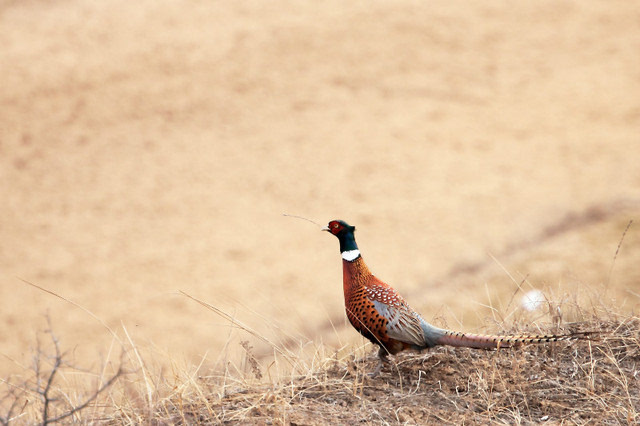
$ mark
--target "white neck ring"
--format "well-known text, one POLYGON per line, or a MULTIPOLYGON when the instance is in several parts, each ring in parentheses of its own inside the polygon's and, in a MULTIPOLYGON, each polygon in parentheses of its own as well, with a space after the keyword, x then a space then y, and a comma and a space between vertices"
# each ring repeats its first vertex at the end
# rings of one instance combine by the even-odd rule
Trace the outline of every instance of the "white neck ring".
POLYGON ((357 249, 353 250, 344 251, 341 253, 343 259, 350 262, 354 260, 358 257, 360 256, 360 251, 357 249))

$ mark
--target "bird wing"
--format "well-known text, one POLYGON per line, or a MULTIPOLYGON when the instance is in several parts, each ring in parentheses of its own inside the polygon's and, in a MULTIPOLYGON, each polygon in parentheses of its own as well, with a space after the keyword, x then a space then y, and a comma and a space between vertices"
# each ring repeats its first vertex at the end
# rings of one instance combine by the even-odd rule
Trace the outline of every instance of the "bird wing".
POLYGON ((376 283, 371 283, 367 287, 367 296, 372 302, 375 308, 381 316, 387 319, 386 332, 389 337, 402 342, 420 347, 426 346, 426 342, 423 330, 421 324, 421 318, 395 291, 386 285, 380 285, 376 283))

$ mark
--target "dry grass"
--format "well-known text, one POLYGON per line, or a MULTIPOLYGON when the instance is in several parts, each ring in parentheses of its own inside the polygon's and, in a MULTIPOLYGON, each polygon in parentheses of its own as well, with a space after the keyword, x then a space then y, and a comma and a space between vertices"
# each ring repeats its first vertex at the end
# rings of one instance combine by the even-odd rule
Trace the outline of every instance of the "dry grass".
POLYGON ((502 423, 527 423, 545 421, 568 421, 572 423, 632 423, 640 419, 640 394, 638 384, 638 362, 640 358, 639 329, 640 323, 636 317, 618 321, 595 321, 581 324, 582 327, 603 329, 610 333, 598 341, 566 343, 552 346, 532 346, 516 351, 483 352, 465 349, 438 348, 425 356, 405 355, 396 359, 396 364, 376 378, 370 378, 366 373, 372 371, 377 362, 373 355, 361 360, 352 355, 342 359, 328 359, 317 369, 285 381, 268 384, 253 384, 245 378, 229 382, 229 375, 204 377, 192 382, 189 395, 178 392, 159 400, 154 413, 143 419, 171 423, 265 422, 279 424, 420 423, 437 421, 456 424, 497 422, 502 423))
MULTIPOLYGON (((48 331, 53 343, 47 347, 39 343, 30 376, 9 378, 3 382, 2 423, 46 423, 59 418, 84 423, 127 424, 207 424, 230 423, 295 424, 335 424, 360 423, 383 424, 439 422, 457 424, 568 422, 572 424, 613 424, 638 422, 640 416, 640 318, 633 316, 622 316, 609 309, 591 307, 588 314, 574 306, 584 321, 562 325, 561 330, 596 330, 602 333, 592 340, 528 346, 520 349, 489 352, 466 349, 440 347, 423 354, 402 353, 375 378, 368 376, 378 361, 368 344, 342 355, 323 346, 314 347, 313 356, 302 355, 308 346, 298 352, 274 345, 273 359, 258 359, 249 340, 240 343, 245 358, 238 364, 224 358, 213 366, 204 360, 198 365, 182 365, 176 360, 160 360, 138 347, 125 328, 124 353, 118 363, 107 359, 99 369, 82 369, 67 362, 53 333, 48 331), (172 366, 168 371, 156 366, 167 364, 172 366)), ((524 326, 525 317, 515 315, 509 329, 558 332, 558 325, 524 326)))

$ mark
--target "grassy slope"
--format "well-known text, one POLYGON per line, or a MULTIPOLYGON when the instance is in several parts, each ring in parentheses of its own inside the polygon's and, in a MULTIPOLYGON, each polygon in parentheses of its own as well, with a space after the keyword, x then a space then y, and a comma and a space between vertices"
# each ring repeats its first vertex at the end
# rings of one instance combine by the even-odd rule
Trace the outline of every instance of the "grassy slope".
POLYGON ((637 364, 640 359, 639 324, 637 317, 619 321, 582 323, 585 328, 605 329, 611 333, 597 342, 562 343, 549 346, 532 346, 516 351, 505 350, 493 353, 463 349, 439 348, 425 356, 407 355, 397 358, 396 363, 376 378, 369 378, 365 373, 372 370, 377 362, 373 356, 358 360, 353 357, 329 362, 314 372, 277 385, 248 385, 233 387, 221 393, 218 379, 200 382, 203 398, 197 397, 185 403, 178 395, 162 400, 152 417, 160 421, 195 423, 238 421, 308 424, 387 423, 418 423, 442 421, 456 424, 498 422, 512 423, 568 420, 572 422, 633 422, 639 420, 640 400, 637 364))
MULTIPOLYGON (((171 369, 163 370, 153 366, 166 364, 166 360, 146 359, 131 340, 120 361, 108 362, 94 373, 79 370, 64 362, 54 377, 50 393, 49 418, 64 414, 87 399, 113 375, 120 363, 126 372, 85 408, 68 417, 82 422, 183 424, 206 424, 232 422, 289 424, 406 423, 442 422, 459 424, 496 422, 515 423, 569 421, 573 423, 631 423, 640 419, 640 392, 638 366, 640 359, 640 320, 633 316, 622 316, 604 308, 581 316, 590 318, 561 329, 599 330, 603 333, 590 341, 561 342, 493 352, 441 347, 424 354, 407 353, 399 355, 374 379, 366 374, 375 368, 377 360, 368 345, 344 356, 327 355, 320 346, 313 357, 304 357, 286 349, 272 361, 256 359, 248 342, 241 342, 246 357, 240 365, 224 360, 214 368, 193 365, 181 366, 179 360, 170 360, 171 369), (288 364, 295 365, 292 374, 279 373, 288 364)), ((10 377, 1 414, 6 421, 6 412, 13 401, 11 417, 16 421, 29 423, 42 422, 44 399, 33 390, 46 384, 53 366, 53 349, 40 342, 40 371, 26 378, 26 384, 10 377)), ((554 327, 539 327, 529 331, 558 332, 554 327)))

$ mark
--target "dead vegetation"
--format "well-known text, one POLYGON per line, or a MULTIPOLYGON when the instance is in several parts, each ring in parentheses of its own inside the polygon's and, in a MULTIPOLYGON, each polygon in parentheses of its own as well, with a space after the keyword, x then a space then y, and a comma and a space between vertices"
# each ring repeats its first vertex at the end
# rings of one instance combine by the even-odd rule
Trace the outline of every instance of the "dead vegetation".
POLYGON ((374 378, 368 376, 378 363, 372 351, 365 356, 357 350, 342 358, 337 355, 319 358, 307 364, 300 360, 297 374, 275 375, 274 361, 266 365, 257 359, 249 342, 241 342, 246 357, 239 367, 227 361, 224 368, 204 373, 202 365, 183 371, 154 373, 132 342, 119 366, 102 367, 98 373, 67 366, 55 335, 50 332, 52 354, 38 346, 30 378, 21 384, 12 379, 4 380, 5 390, 0 420, 5 424, 70 422, 116 424, 209 424, 232 423, 285 424, 421 424, 434 422, 460 424, 566 422, 570 424, 628 424, 640 421, 640 318, 629 316, 603 320, 594 319, 571 325, 570 329, 597 330, 603 332, 595 339, 540 345, 531 345, 515 350, 486 351, 441 347, 422 354, 411 353, 399 355, 374 378), (124 374, 123 363, 130 366, 130 374, 124 374))
POLYGON ((640 320, 632 317, 623 320, 580 324, 581 328, 599 329, 605 332, 599 340, 528 346, 517 350, 488 352, 454 348, 438 348, 424 355, 409 354, 397 357, 395 364, 387 368, 375 379, 366 374, 374 369, 377 361, 373 355, 359 360, 352 356, 342 360, 327 360, 324 367, 278 384, 246 385, 236 384, 223 387, 219 377, 202 377, 195 383, 202 397, 187 401, 176 395, 160 401, 157 409, 148 420, 170 423, 201 424, 236 422, 275 424, 381 424, 441 422, 455 424, 566 422, 572 423, 623 424, 640 421, 640 320))
POLYGON ((49 318, 47 317, 48 328, 45 332, 50 341, 48 345, 42 343, 38 335, 31 366, 27 371, 29 375, 20 382, 11 377, 1 381, 6 386, 0 400, 0 405, 4 410, 0 415, 0 424, 5 425, 15 422, 32 424, 37 423, 44 425, 73 421, 81 421, 85 418, 81 412, 89 407, 93 408, 94 419, 100 405, 96 402, 125 373, 122 358, 111 375, 106 376, 106 367, 98 374, 94 374, 68 362, 68 353, 62 351, 59 340, 52 330, 49 318))

